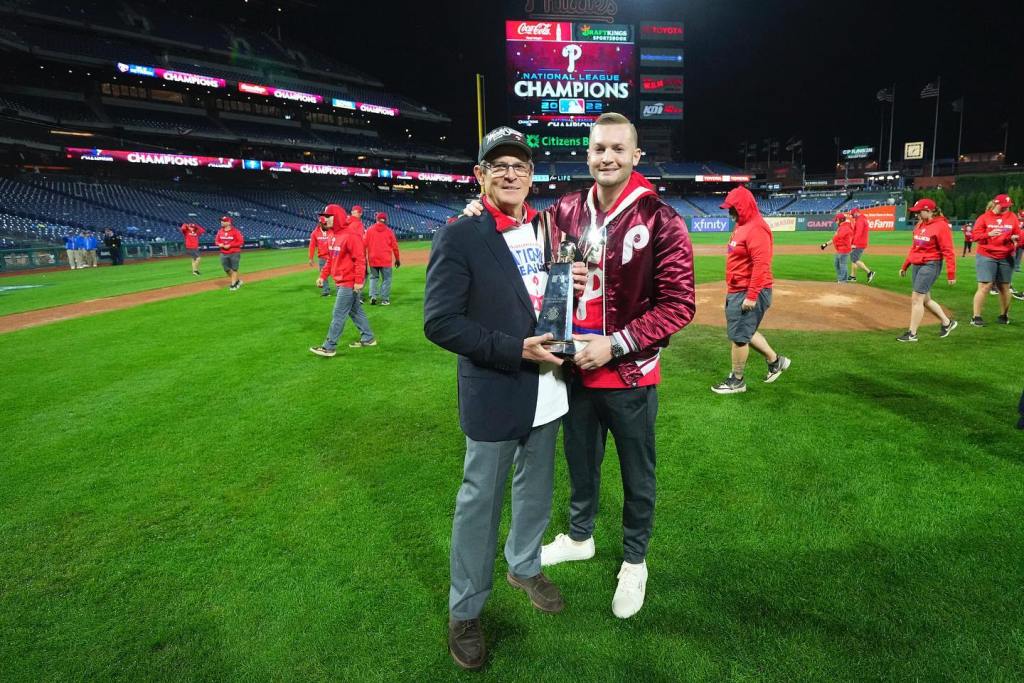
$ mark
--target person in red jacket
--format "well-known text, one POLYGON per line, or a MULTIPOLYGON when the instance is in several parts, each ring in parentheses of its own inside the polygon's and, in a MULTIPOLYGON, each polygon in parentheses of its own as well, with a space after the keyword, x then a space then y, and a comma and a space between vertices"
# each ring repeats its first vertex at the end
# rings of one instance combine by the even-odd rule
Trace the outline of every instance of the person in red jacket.
POLYGON ((1001 312, 997 320, 1001 324, 1009 324, 1008 313, 1011 301, 1010 285, 1013 273, 1015 253, 1021 241, 1020 222, 1010 208, 1013 202, 1007 194, 1000 194, 993 199, 988 210, 976 220, 972 233, 973 240, 977 243, 976 267, 978 287, 973 300, 972 326, 983 326, 982 309, 987 295, 994 283, 999 295, 1001 312))
MULTIPOLYGON (((331 235, 331 231, 327 229, 325 223, 326 219, 320 217, 317 225, 313 230, 310 236, 308 261, 310 266, 313 266, 314 254, 318 259, 318 269, 322 270, 326 264, 329 257, 329 243, 331 235)), ((326 297, 330 295, 330 289, 329 280, 325 279, 322 286, 322 296, 326 297)))
POLYGON ((771 302, 773 280, 771 270, 773 254, 773 236, 770 228, 760 214, 754 196, 746 187, 740 186, 730 191, 721 207, 727 209, 736 224, 727 248, 726 269, 727 294, 725 308, 728 337, 731 343, 731 355, 732 371, 724 381, 711 388, 716 394, 733 394, 747 391, 744 375, 750 347, 762 355, 769 366, 765 383, 772 383, 792 364, 790 359, 775 352, 758 329, 771 302))
MULTIPOLYGON (((1018 222, 1020 226, 1022 235, 1022 239, 1018 244, 1015 252, 1014 273, 1021 273, 1021 262, 1024 255, 1024 209, 1017 213, 1018 222)), ((1013 298, 1019 300, 1024 301, 1024 291, 1018 291, 1011 285, 1010 291, 1013 298)))
POLYGON ((360 238, 364 238, 366 230, 365 226, 361 220, 363 210, 360 205, 353 205, 351 211, 351 215, 348 221, 349 228, 356 232, 360 238))
POLYGON ((351 318, 360 333, 360 338, 348 346, 352 348, 371 347, 377 343, 362 305, 360 295, 365 279, 365 247, 361 238, 350 229, 343 209, 334 203, 326 207, 320 215, 324 220, 324 224, 332 233, 328 246, 329 257, 317 281, 317 286, 322 286, 328 277, 333 277, 337 288, 335 304, 327 337, 322 345, 309 348, 312 353, 325 357, 333 357, 347 318, 351 318))
POLYGON ((200 236, 205 233, 205 229, 200 225, 192 223, 186 223, 181 225, 180 230, 184 237, 184 242, 186 253, 192 258, 192 274, 199 277, 200 254, 199 241, 200 236))
POLYGON ((919 221, 914 229, 912 246, 899 272, 900 278, 905 277, 908 267, 912 267, 912 291, 910 325, 906 332, 896 339, 901 342, 918 342, 917 331, 926 309, 941 321, 940 338, 945 338, 957 326, 957 322, 949 318, 938 303, 931 298, 930 291, 940 272, 945 259, 947 279, 950 286, 955 285, 956 260, 953 244, 952 231, 946 219, 939 214, 935 202, 930 199, 919 199, 908 211, 918 214, 919 221))
POLYGON ((851 212, 853 220, 853 231, 852 248, 850 256, 850 279, 855 281, 857 268, 861 269, 867 273, 867 279, 868 285, 874 280, 875 274, 862 259, 863 253, 869 246, 870 224, 866 216, 864 216, 860 208, 854 208, 851 212))
POLYGON ((837 229, 832 238, 819 246, 823 250, 832 244, 836 252, 834 260, 834 267, 836 272, 837 282, 844 284, 850 280, 847 261, 852 250, 852 244, 855 230, 854 224, 845 213, 838 213, 834 219, 837 229))
POLYGON ((398 244, 394 232, 386 225, 387 215, 383 212, 378 212, 375 217, 376 221, 366 232, 365 240, 367 252, 367 257, 370 273, 370 305, 376 305, 380 294, 380 305, 385 306, 390 305, 390 295, 392 280, 392 262, 395 268, 400 267, 400 254, 398 244))
POLYGON ((241 233, 235 226, 230 216, 222 216, 220 224, 220 228, 215 237, 215 243, 220 249, 221 264, 226 274, 230 277, 231 283, 228 291, 237 291, 243 283, 239 276, 240 254, 244 244, 244 239, 241 233))

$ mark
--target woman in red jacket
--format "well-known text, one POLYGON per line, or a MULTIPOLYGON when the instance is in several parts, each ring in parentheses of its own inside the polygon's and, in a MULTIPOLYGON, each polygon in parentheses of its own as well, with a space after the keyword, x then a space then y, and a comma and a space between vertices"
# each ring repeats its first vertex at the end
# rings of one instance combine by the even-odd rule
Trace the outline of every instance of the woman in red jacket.
POLYGON ((1017 247, 1020 242, 1021 233, 1018 219, 1010 209, 1012 201, 1008 195, 1000 194, 993 199, 988 208, 976 221, 972 233, 973 240, 977 243, 976 267, 978 287, 973 300, 972 326, 983 326, 982 309, 988 293, 995 284, 1000 300, 1000 314, 996 322, 1003 324, 1009 324, 1008 313, 1011 301, 1010 285, 1013 272, 1017 247))
POLYGON ((956 258, 953 248, 952 231, 946 219, 939 214, 935 202, 930 199, 920 199, 910 208, 910 212, 918 213, 919 221, 914 229, 912 246, 899 272, 901 278, 905 276, 908 266, 912 266, 913 290, 911 304, 910 326, 904 334, 896 339, 901 342, 918 342, 917 331, 926 309, 941 321, 940 339, 946 337, 958 324, 947 316, 940 305, 931 298, 930 291, 940 272, 945 259, 947 279, 950 286, 955 285, 956 258))

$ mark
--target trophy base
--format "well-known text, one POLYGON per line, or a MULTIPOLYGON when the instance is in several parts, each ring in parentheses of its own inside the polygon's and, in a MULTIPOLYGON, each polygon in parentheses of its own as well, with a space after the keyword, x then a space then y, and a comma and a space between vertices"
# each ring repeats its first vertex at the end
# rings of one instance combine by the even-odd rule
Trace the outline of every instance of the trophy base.
POLYGON ((570 358, 585 348, 587 344, 585 341, 571 340, 565 341, 554 341, 542 342, 542 346, 555 356, 570 358))
POLYGON ((551 353, 556 356, 563 357, 570 357, 574 356, 578 349, 575 342, 572 339, 567 341, 553 341, 543 342, 542 346, 551 353))

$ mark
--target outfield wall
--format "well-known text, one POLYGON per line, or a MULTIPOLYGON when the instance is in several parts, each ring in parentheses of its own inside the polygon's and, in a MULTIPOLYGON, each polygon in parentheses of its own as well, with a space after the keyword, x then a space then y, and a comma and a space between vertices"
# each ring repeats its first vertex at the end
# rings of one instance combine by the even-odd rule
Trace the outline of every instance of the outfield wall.
MULTIPOLYGON (((769 216, 763 217, 774 232, 815 231, 826 231, 831 232, 835 230, 835 212, 827 213, 769 216)), ((888 205, 861 209, 863 213, 868 219, 871 230, 876 232, 881 231, 908 230, 912 227, 907 223, 905 211, 895 206, 888 205)), ((717 232, 719 233, 730 232, 732 228, 731 220, 724 216, 686 217, 690 232, 697 233, 717 232)))

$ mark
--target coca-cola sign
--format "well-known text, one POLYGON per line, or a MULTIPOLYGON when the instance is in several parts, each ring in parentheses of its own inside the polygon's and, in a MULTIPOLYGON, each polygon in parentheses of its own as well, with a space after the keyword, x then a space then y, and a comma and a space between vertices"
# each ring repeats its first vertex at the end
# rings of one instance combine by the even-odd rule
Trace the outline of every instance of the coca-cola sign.
POLYGON ((506 40, 543 41, 549 41, 560 42, 572 40, 572 24, 564 22, 536 21, 506 21, 506 40))

